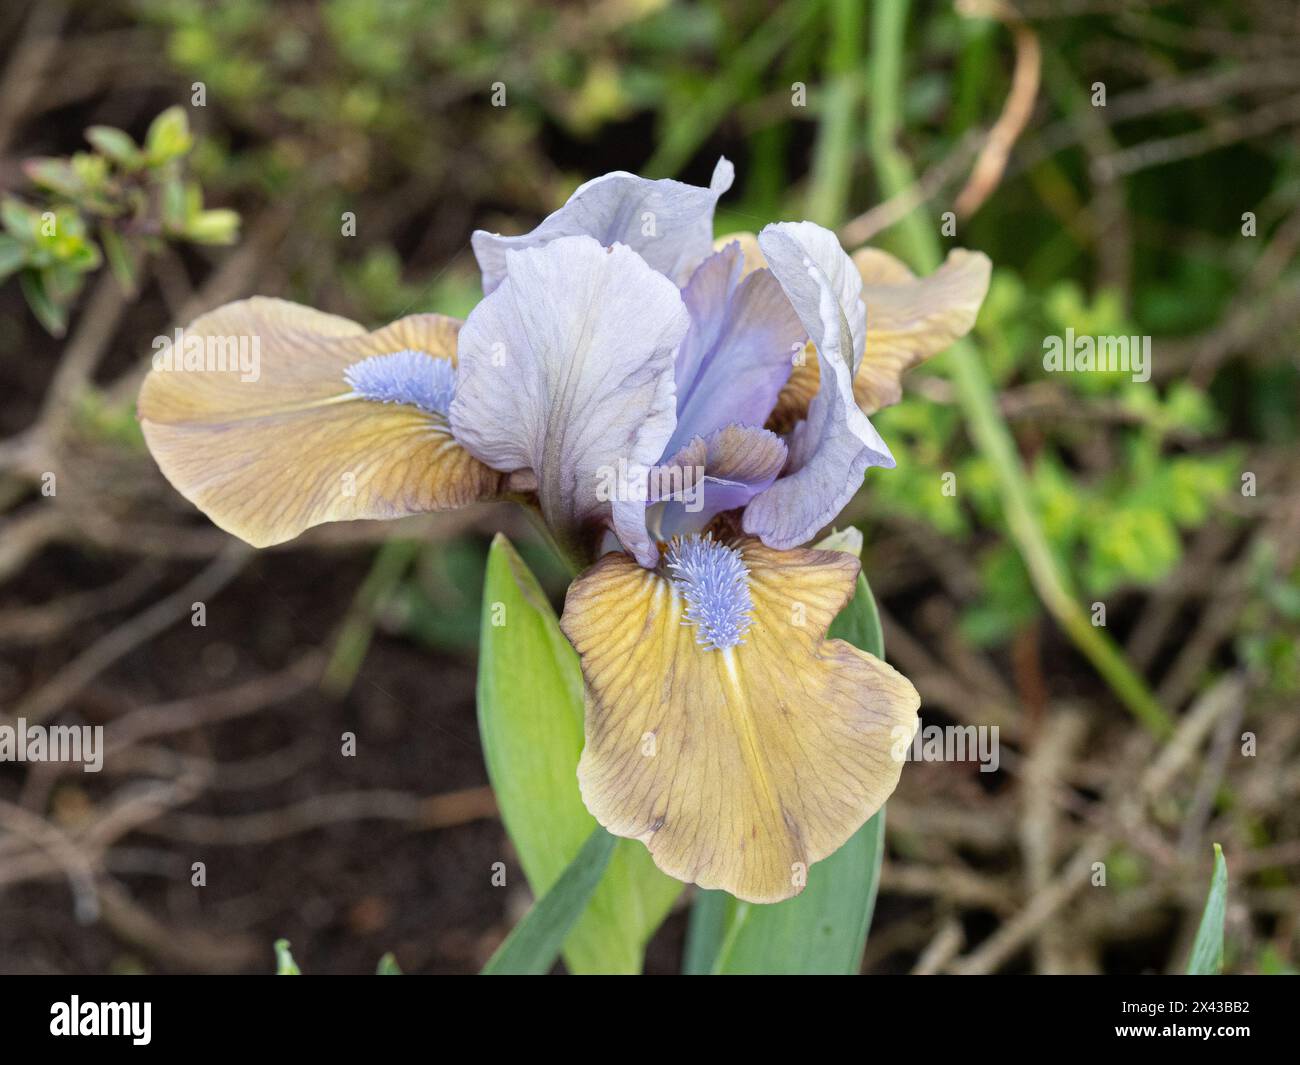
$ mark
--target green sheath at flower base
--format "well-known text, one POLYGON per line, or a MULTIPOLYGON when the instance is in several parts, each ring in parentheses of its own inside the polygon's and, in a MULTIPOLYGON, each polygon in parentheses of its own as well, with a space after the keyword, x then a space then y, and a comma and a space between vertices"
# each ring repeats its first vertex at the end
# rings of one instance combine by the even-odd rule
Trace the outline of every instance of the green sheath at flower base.
MULTIPOLYGON (((485 579, 478 682, 478 717, 485 759, 501 815, 535 897, 546 894, 598 825, 582 804, 576 772, 582 745, 583 683, 577 657, 559 629, 557 619, 536 579, 504 536, 497 535, 490 550, 485 579)), ((656 868, 643 847, 633 841, 619 839, 610 863, 584 912, 565 940, 564 959, 571 973, 635 973, 641 970, 644 947, 683 887, 656 868)))

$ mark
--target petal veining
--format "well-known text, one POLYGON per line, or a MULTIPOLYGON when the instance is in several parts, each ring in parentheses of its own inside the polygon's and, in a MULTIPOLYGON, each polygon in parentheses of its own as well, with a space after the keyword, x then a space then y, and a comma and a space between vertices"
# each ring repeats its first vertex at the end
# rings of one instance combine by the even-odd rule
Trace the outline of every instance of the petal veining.
MULTIPOLYGON (((854 378, 854 392, 859 406, 868 416, 901 399, 901 379, 904 372, 947 348, 971 329, 987 291, 991 267, 986 255, 955 248, 942 265, 928 277, 918 278, 900 260, 878 249, 863 248, 851 257, 863 281, 862 297, 867 309, 866 341, 863 355, 854 378)), ((768 426, 780 431, 787 430, 806 415, 819 386, 818 363, 811 357, 796 366, 779 397, 768 426)))
POLYGON ((865 352, 854 379, 855 394, 861 407, 868 415, 901 399, 901 376, 906 370, 946 349, 972 328, 988 288, 991 266, 987 255, 962 249, 951 250, 943 264, 929 276, 917 279, 904 264, 881 250, 867 248, 854 253, 853 260, 863 280, 863 298, 868 310, 865 352))
POLYGON ((678 351, 675 370, 678 424, 667 452, 676 451, 696 436, 706 436, 728 424, 763 425, 792 369, 793 356, 802 349, 806 332, 772 273, 765 268, 742 278, 742 255, 739 243, 733 243, 706 259, 682 293, 691 316, 691 325, 678 351))
POLYGON ((138 413, 149 450, 172 485, 220 527, 257 547, 283 542, 322 522, 366 518, 389 518, 465 505, 498 496, 503 477, 476 460, 453 439, 446 419, 410 403, 369 403, 350 387, 345 374, 366 359, 408 349, 453 366, 459 321, 438 315, 414 315, 370 333, 356 323, 281 300, 258 297, 228 304, 200 317, 183 331, 182 343, 159 353, 139 392, 138 413), (206 358, 204 352, 241 349, 257 353, 255 372, 233 372, 206 358))
POLYGON ((588 554, 589 533, 610 519, 610 500, 600 492, 611 471, 625 465, 635 470, 648 469, 660 456, 675 426, 673 355, 690 321, 677 288, 624 245, 603 248, 593 237, 562 237, 541 247, 509 252, 507 279, 475 308, 459 334, 460 371, 450 415, 455 436, 480 460, 503 471, 531 470, 535 475, 541 513, 563 546, 579 556, 588 554))
MULTIPOLYGON (((834 852, 879 808, 896 786, 903 762, 894 755, 916 730, 919 699, 912 685, 888 665, 842 641, 825 639, 827 626, 852 593, 859 562, 845 552, 801 550, 780 553, 749 539, 735 545, 751 604, 743 641, 721 648, 701 641, 690 596, 672 577, 639 568, 626 554, 608 554, 570 587, 561 626, 580 654, 587 690, 586 743, 579 766, 579 783, 588 809, 610 832, 644 841, 660 868, 681 879, 757 902, 775 902, 799 893, 808 866, 834 852)), ((729 572, 713 562, 724 588, 729 572)))
POLYGON ((622 496, 613 505, 614 529, 622 545, 647 567, 658 563, 656 541, 665 542, 675 537, 703 531, 717 514, 742 507, 773 483, 786 463, 787 449, 783 440, 771 431, 751 426, 729 425, 704 437, 695 437, 664 462, 659 463, 648 472, 644 492, 622 496))
POLYGON ((767 266, 766 261, 758 244, 756 235, 750 231, 738 231, 715 239, 713 246, 715 251, 721 251, 733 242, 739 244, 743 255, 742 277, 767 266))

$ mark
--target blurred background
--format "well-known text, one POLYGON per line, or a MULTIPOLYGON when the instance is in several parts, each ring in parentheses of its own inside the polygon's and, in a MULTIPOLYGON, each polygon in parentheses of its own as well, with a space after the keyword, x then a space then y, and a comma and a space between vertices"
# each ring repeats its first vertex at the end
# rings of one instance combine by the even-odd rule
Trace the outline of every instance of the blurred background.
MULTIPOLYGON (((1300 945, 1300 463, 1296 462, 1300 293, 1300 14, 1275 0, 1175 3, 1092 0, 877 3, 854 0, 320 0, 7 1, 0 20, 0 721, 108 725, 105 770, 0 763, 0 970, 7 972, 269 971, 281 935, 305 972, 370 972, 386 950, 409 972, 474 972, 530 902, 492 801, 477 739, 473 694, 481 573, 491 531, 511 535, 558 602, 565 578, 517 514, 505 508, 323 528, 265 553, 244 551, 169 489, 143 447, 133 403, 154 339, 217 304, 254 293, 284 296, 376 326, 416 310, 466 315, 481 294, 468 241, 473 228, 525 232, 584 180, 614 168, 705 183, 719 153, 734 160, 739 180, 719 210, 719 234, 805 216, 837 229, 849 249, 870 241, 928 273, 948 246, 982 249, 994 262, 993 284, 971 339, 908 375, 905 400, 874 419, 899 461, 894 472, 873 471, 844 518, 865 532, 864 565, 884 613, 887 655, 921 690, 923 724, 999 726, 999 771, 949 761, 910 764, 888 809, 888 855, 865 972, 1156 972, 1182 968, 1220 842, 1229 865, 1228 971, 1294 972, 1300 945), (1043 340, 1066 333, 1152 337, 1152 376, 1043 372, 1043 340), (489 885, 495 861, 508 863, 508 888, 489 885), (343 733, 357 736, 357 757, 340 756, 343 733)), ((679 906, 648 947, 649 971, 679 968, 686 915, 679 906)))

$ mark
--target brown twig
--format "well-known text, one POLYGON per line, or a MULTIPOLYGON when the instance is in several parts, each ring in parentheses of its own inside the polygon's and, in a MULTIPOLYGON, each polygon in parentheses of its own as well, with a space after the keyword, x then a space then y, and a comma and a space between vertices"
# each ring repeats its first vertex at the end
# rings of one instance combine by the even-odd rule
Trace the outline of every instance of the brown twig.
POLYGON ((998 0, 959 0, 958 10, 967 15, 991 15, 1004 23, 1012 33, 1015 55, 1011 85, 1002 110, 985 141, 967 182, 954 201, 954 210, 959 217, 968 218, 978 210, 1000 183, 1012 150, 1033 114, 1041 78, 1041 49, 1036 32, 1022 21, 1011 6, 998 0))

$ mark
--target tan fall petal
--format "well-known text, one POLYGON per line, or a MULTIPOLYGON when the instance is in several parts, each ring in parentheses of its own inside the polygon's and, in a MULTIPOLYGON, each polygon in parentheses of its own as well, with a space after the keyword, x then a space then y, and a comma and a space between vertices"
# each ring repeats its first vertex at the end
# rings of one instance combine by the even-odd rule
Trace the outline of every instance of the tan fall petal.
POLYGON ((257 297, 223 306, 197 319, 185 331, 188 337, 258 340, 259 358, 255 380, 228 369, 151 369, 141 389, 137 409, 148 447, 170 483, 220 527, 257 547, 281 543, 322 522, 366 518, 388 518, 461 506, 498 495, 503 477, 471 456, 453 440, 444 418, 407 405, 378 403, 355 397, 343 375, 348 366, 370 356, 414 348, 454 362, 459 321, 439 315, 412 315, 371 333, 354 322, 282 300, 257 297))
POLYGON ((580 654, 587 687, 586 744, 579 766, 579 783, 588 809, 611 833, 642 840, 664 872, 706 888, 720 888, 751 902, 775 902, 799 893, 810 865, 834 853, 885 801, 897 784, 902 764, 892 753, 916 731, 919 697, 910 683, 887 664, 843 641, 825 639, 827 627, 852 594, 859 563, 845 552, 799 549, 779 552, 747 539, 739 544, 748 571, 754 618, 742 644, 725 650, 707 650, 697 642, 693 624, 683 622, 686 603, 674 583, 621 554, 608 554, 570 587, 561 626, 580 654))
POLYGON ((926 278, 916 278, 903 263, 881 250, 865 248, 852 255, 864 282, 862 296, 867 308, 867 337, 864 355, 854 380, 855 399, 867 414, 898 402, 902 395, 901 378, 904 371, 937 354, 968 333, 974 323, 988 288, 991 266, 987 255, 955 248, 940 267, 926 278))

